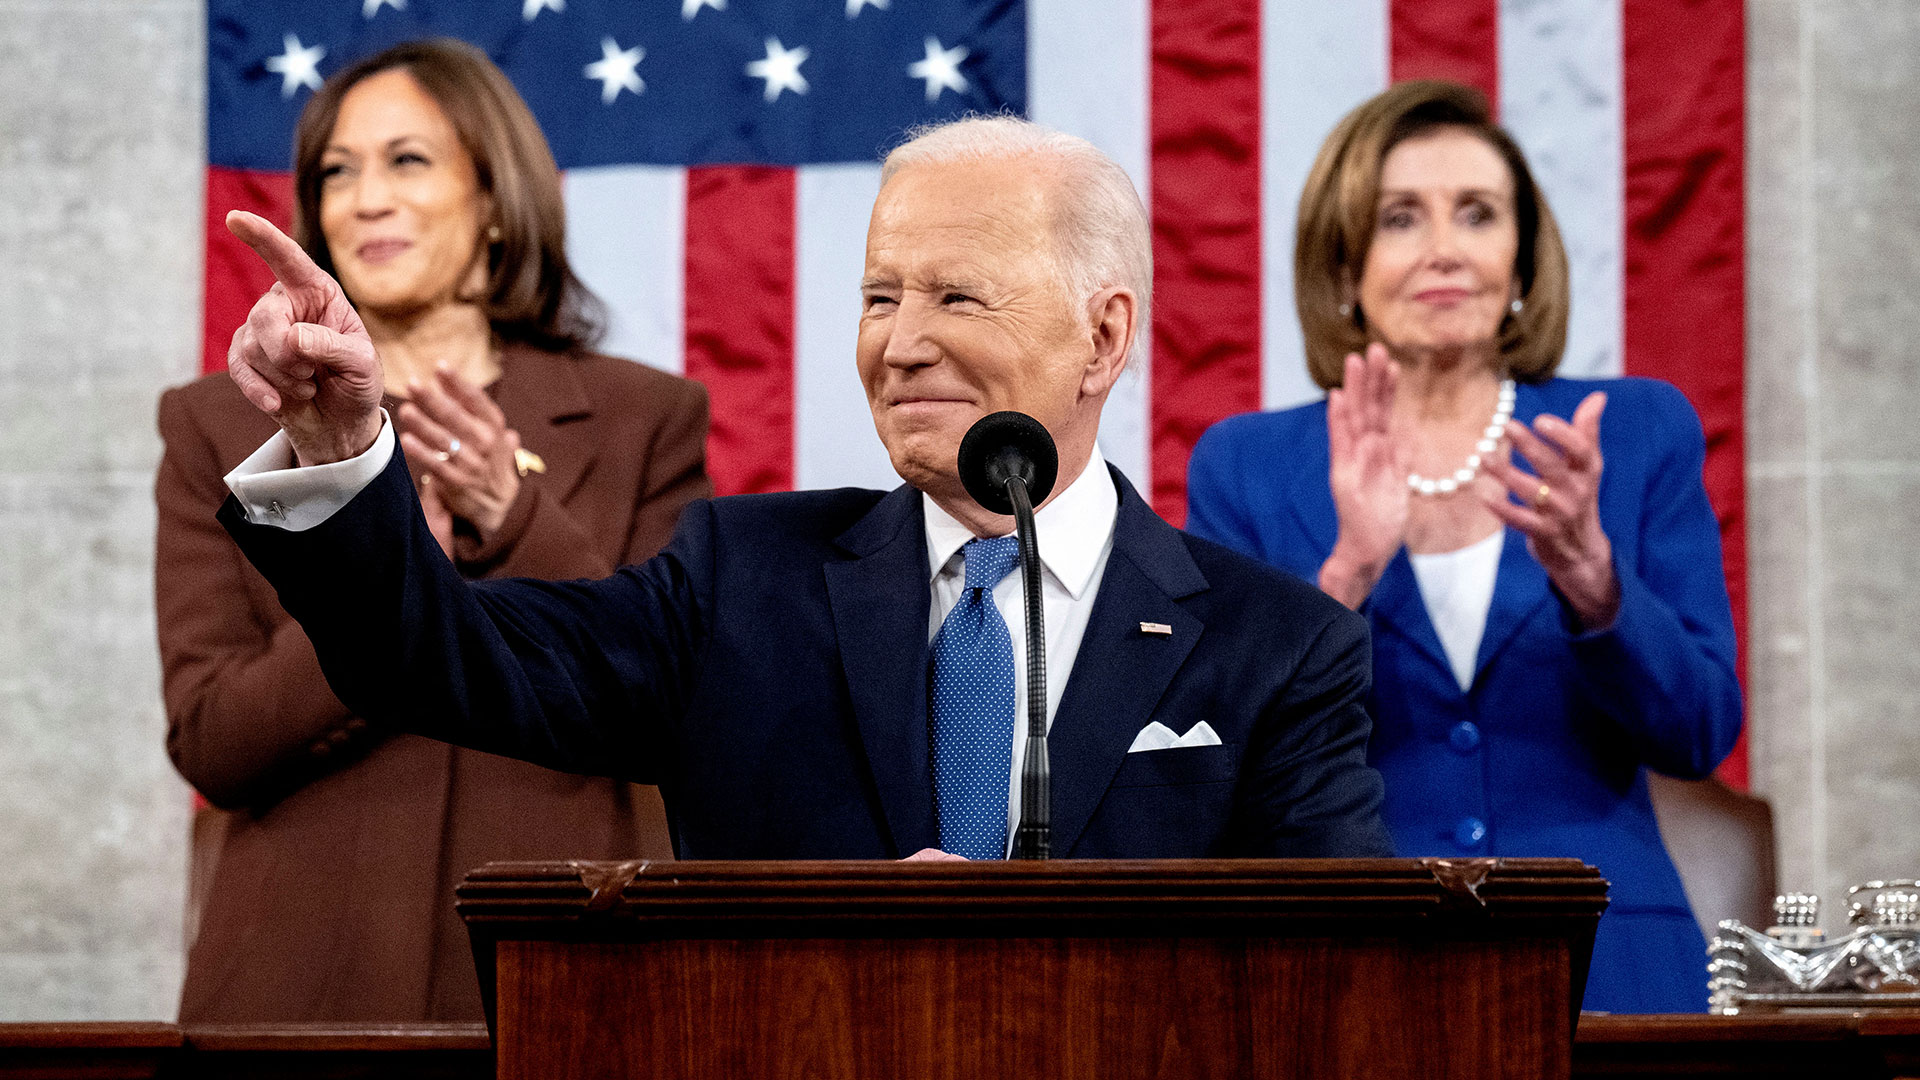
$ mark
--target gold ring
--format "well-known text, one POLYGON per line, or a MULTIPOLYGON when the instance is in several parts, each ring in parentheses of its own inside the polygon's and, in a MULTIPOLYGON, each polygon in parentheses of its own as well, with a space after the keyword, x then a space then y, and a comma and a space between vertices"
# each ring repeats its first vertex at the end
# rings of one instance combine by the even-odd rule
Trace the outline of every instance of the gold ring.
POLYGON ((1546 483, 1542 483, 1539 488, 1534 503, 1534 507, 1538 508, 1550 498, 1551 492, 1550 486, 1546 483))

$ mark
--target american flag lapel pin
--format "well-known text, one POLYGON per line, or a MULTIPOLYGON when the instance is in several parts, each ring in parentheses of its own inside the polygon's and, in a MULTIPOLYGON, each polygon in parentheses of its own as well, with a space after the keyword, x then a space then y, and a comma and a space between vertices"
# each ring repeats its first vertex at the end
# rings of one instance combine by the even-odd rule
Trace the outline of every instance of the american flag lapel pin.
POLYGON ((1173 630, 1172 625, 1158 622, 1144 621, 1139 623, 1139 630, 1145 634, 1163 636, 1171 636, 1173 630))

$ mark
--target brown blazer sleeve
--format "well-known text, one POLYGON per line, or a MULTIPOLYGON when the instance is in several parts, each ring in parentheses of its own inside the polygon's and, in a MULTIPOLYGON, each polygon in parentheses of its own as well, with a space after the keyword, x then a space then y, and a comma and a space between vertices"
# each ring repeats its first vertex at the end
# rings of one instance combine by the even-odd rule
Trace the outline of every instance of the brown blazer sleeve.
POLYGON ((159 426, 165 449, 156 482, 156 606, 170 757, 181 774, 210 802, 228 808, 272 802, 330 767, 335 750, 356 735, 360 725, 330 691, 308 640, 297 625, 276 608, 260 610, 246 579, 252 572, 214 517, 226 493, 223 468, 206 421, 220 418, 196 416, 194 401, 206 406, 216 398, 188 387, 167 392, 160 401, 159 426))
MULTIPOLYGON (((617 436, 645 449, 638 490, 634 491, 631 527, 620 552, 619 563, 643 562, 664 547, 687 503, 713 494, 704 463, 709 419, 705 387, 691 380, 662 378, 647 383, 651 401, 606 403, 611 409, 629 408, 635 430, 617 436)), ((617 568, 605 539, 594 536, 548 487, 546 477, 535 472, 523 478, 520 491, 500 530, 484 544, 466 532, 456 534, 455 561, 467 577, 529 577, 553 580, 606 577, 617 568)))

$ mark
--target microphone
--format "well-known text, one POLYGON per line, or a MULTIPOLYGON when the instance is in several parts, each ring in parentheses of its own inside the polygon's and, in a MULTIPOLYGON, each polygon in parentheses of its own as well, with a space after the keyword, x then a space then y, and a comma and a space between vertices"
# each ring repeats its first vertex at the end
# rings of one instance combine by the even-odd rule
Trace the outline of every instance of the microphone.
POLYGON ((959 474, 969 495, 991 513, 1014 516, 1023 578, 1028 697, 1026 749, 1023 763, 1021 813, 1011 856, 1017 859, 1046 859, 1050 857, 1050 800, 1046 732, 1045 638, 1039 562, 1033 504, 1045 501, 1057 479, 1058 455, 1051 436, 1035 418, 1015 411, 1000 411, 981 418, 965 434, 958 451, 959 474))

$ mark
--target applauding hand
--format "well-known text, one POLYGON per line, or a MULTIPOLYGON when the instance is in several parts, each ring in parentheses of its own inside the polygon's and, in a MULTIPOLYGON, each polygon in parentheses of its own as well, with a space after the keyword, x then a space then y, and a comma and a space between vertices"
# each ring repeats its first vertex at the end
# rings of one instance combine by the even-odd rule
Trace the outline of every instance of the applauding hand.
POLYGON ((344 460, 368 450, 379 433, 382 369, 369 336, 337 282, 318 268, 299 246, 262 217, 235 210, 225 220, 230 231, 254 250, 272 270, 277 281, 254 305, 245 323, 236 331, 228 354, 229 371, 236 385, 250 402, 273 418, 287 434, 300 466, 344 460))
POLYGON ((468 521, 485 541, 499 529, 519 492, 520 478, 515 456, 520 447, 519 434, 507 426, 504 413, 484 392, 454 372, 442 368, 431 383, 410 384, 408 401, 400 406, 396 422, 410 471, 421 481, 423 493, 430 489, 453 516, 468 521))
POLYGON ((1329 392, 1327 414, 1330 457, 1330 484, 1338 520, 1338 536, 1332 553, 1320 569, 1320 588, 1351 608, 1359 608, 1405 540, 1410 510, 1408 466, 1404 449, 1390 430, 1398 373, 1383 344, 1370 344, 1365 355, 1351 354, 1346 358, 1343 385, 1329 392))
POLYGON ((1539 416, 1532 428, 1511 420, 1506 429, 1512 448, 1535 470, 1530 475, 1503 457, 1488 459, 1485 473, 1499 483, 1479 489, 1483 503, 1503 521, 1526 534, 1530 550, 1589 631, 1611 626, 1619 608, 1619 584, 1612 565, 1610 542, 1601 525, 1597 499, 1603 467, 1598 429, 1607 398, 1603 391, 1588 395, 1576 409, 1571 423, 1553 415, 1539 416))

